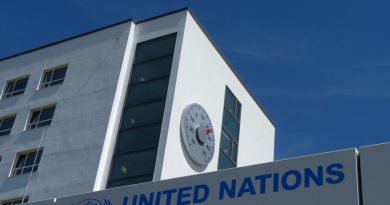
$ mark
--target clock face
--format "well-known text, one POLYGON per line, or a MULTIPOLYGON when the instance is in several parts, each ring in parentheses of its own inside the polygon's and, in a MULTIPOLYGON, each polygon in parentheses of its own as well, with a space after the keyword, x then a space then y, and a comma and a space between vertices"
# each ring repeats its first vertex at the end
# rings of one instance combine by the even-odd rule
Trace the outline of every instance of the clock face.
POLYGON ((183 143, 187 153, 190 157, 197 165, 206 166, 211 160, 214 154, 215 141, 213 127, 210 119, 206 111, 198 104, 194 103, 187 106, 184 110, 182 114, 181 121, 181 135, 183 143))

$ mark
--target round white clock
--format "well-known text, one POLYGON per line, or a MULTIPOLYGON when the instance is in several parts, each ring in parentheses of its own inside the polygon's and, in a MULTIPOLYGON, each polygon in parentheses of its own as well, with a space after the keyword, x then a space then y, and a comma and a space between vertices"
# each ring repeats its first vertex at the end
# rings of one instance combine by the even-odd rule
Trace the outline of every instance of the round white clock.
POLYGON ((214 154, 214 150, 215 144, 213 128, 211 121, 207 113, 201 105, 194 103, 187 106, 184 110, 181 117, 181 135, 184 146, 187 153, 193 162, 194 162, 198 165, 205 166, 210 162, 214 154))

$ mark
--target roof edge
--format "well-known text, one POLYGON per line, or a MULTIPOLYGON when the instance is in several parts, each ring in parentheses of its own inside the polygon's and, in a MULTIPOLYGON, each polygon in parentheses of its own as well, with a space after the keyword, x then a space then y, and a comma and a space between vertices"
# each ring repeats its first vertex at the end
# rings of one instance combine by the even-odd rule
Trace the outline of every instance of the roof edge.
POLYGON ((172 11, 165 13, 155 16, 148 18, 138 21, 136 21, 136 24, 142 23, 153 20, 159 18, 167 16, 173 14, 178 13, 184 11, 189 11, 191 10, 187 7, 183 7, 185 8, 182 8, 172 11))
POLYGON ((130 22, 134 22, 135 21, 131 18, 127 19, 126 19, 113 24, 108 25, 100 28, 89 31, 73 36, 60 40, 54 42, 28 50, 18 53, 2 58, 0 58, 0 62, 6 60, 16 57, 26 54, 42 49, 58 44, 75 39, 81 37, 97 32, 113 27, 121 24, 130 22))
POLYGON ((100 28, 73 36, 60 40, 31 49, 7 56, 3 58, 0 58, 0 62, 6 60, 23 55, 32 52, 45 48, 61 43, 78 38, 87 35, 103 30, 119 25, 125 23, 133 21, 136 24, 145 22, 149 21, 166 16, 176 13, 184 11, 190 11, 188 7, 184 7, 177 10, 172 11, 159 15, 149 18, 147 18, 137 22, 132 18, 126 19, 100 28))

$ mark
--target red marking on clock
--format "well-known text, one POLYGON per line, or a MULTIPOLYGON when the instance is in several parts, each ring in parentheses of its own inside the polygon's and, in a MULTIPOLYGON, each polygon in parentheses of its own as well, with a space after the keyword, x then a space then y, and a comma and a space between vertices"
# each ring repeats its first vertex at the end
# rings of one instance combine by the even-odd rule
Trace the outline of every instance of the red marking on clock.
POLYGON ((207 135, 211 133, 212 131, 213 133, 213 129, 211 128, 206 128, 206 133, 207 135))

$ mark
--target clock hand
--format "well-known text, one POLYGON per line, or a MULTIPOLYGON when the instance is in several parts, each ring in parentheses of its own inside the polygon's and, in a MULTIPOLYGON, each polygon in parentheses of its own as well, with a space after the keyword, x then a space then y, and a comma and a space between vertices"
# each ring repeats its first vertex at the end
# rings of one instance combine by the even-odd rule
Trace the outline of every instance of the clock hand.
POLYGON ((211 133, 212 131, 213 133, 213 129, 211 128, 206 128, 206 133, 207 135, 211 133))

